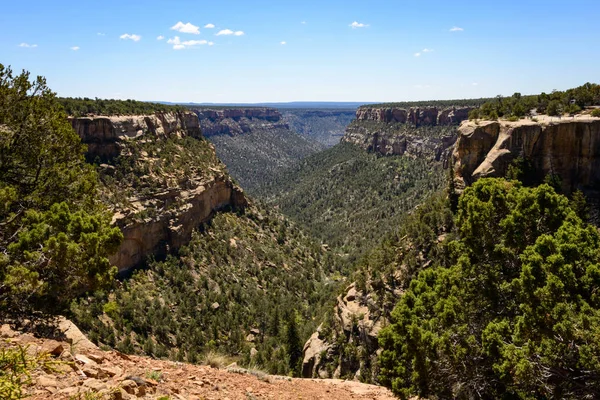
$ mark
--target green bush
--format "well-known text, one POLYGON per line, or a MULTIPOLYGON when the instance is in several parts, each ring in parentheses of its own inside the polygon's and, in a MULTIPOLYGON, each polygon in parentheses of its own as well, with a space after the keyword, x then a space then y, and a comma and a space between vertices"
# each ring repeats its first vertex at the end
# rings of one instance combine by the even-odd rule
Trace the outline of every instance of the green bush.
POLYGON ((31 382, 31 373, 37 368, 41 366, 50 367, 47 354, 42 354, 34 356, 29 353, 27 347, 18 346, 14 347, 0 347, 0 399, 9 400, 16 400, 24 398, 23 387, 31 382))
POLYGON ((592 110, 591 115, 594 117, 600 117, 600 108, 595 108, 597 109, 592 110))
POLYGON ((472 109, 468 114, 468 119, 470 120, 474 120, 479 119, 480 115, 479 109, 472 109))
POLYGON ((582 222, 569 206, 568 198, 557 194, 547 185, 524 189, 518 182, 499 179, 481 179, 465 190, 460 199, 456 222, 461 237, 448 245, 453 255, 447 265, 421 271, 392 313, 390 325, 381 331, 379 338, 383 351, 380 359, 382 382, 403 398, 415 395, 430 398, 596 398, 600 395, 600 297, 596 292, 600 282, 600 235, 596 229, 582 222))
POLYGON ((547 115, 552 116, 557 116, 561 114, 562 112, 562 107, 559 101, 555 100, 552 100, 548 105, 546 109, 546 111, 547 115))

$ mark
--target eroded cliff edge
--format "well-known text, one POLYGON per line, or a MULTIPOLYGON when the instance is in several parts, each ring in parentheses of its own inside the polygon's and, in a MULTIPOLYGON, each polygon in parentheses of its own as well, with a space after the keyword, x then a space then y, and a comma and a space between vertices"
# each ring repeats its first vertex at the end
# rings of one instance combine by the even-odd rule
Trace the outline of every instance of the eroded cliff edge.
POLYGON ((199 108, 192 110, 198 117, 202 132, 204 136, 209 137, 216 135, 227 135, 234 136, 248 133, 257 128, 276 129, 289 129, 288 124, 282 121, 282 117, 278 110, 271 108, 211 108, 199 108))
POLYGON ((74 129, 88 147, 86 157, 92 161, 97 157, 101 160, 111 159, 121 154, 119 144, 128 139, 133 139, 145 135, 151 135, 158 138, 190 136, 196 138, 202 137, 199 121, 195 114, 191 112, 159 112, 149 115, 109 116, 72 117, 69 119, 74 129))
POLYGON ((402 108, 363 106, 356 111, 356 118, 348 127, 342 141, 355 144, 368 151, 373 151, 385 155, 402 155, 406 154, 431 158, 439 161, 447 154, 448 150, 454 143, 456 139, 456 126, 468 118, 468 113, 474 107, 418 107, 402 108))
POLYGON ((520 157, 528 162, 531 179, 541 182, 548 175, 559 176, 563 193, 569 194, 578 189, 597 198, 600 187, 600 118, 594 118, 588 115, 580 115, 573 118, 563 118, 540 116, 538 120, 500 121, 465 121, 458 130, 459 134, 453 153, 453 166, 456 186, 459 190, 483 177, 503 177, 514 160, 520 157))
POLYGON ((150 115, 71 118, 71 125, 88 146, 87 160, 99 162, 99 170, 102 183, 101 196, 114 213, 113 222, 120 227, 124 235, 124 240, 117 253, 111 256, 111 260, 122 272, 144 263, 148 256, 160 258, 188 243, 194 229, 211 218, 215 211, 227 208, 244 208, 247 202, 242 190, 232 182, 224 166, 216 156, 214 148, 202 135, 197 115, 192 112, 161 112, 150 115))

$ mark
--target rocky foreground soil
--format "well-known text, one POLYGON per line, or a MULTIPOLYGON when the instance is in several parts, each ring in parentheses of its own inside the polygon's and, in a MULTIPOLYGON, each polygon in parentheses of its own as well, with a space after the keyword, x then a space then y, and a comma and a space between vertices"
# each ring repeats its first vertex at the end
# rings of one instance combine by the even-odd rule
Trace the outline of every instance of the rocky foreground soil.
POLYGON ((63 320, 60 325, 65 334, 62 341, 37 338, 29 334, 22 334, 11 330, 5 325, 0 328, 0 347, 24 346, 31 356, 48 352, 50 364, 46 367, 36 368, 24 393, 31 399, 104 399, 108 400, 137 399, 242 399, 246 400, 257 399, 355 399, 392 400, 392 394, 384 388, 352 381, 334 380, 293 379, 287 377, 267 375, 261 372, 244 370, 233 365, 223 369, 126 355, 116 351, 102 351, 86 339, 75 326, 63 320))

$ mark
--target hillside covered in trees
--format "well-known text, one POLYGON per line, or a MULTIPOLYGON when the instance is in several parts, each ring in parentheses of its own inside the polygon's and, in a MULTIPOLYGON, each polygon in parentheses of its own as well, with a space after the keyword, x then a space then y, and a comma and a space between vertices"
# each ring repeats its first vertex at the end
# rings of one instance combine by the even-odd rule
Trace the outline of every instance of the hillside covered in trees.
POLYGON ((322 309, 332 307, 332 294, 336 292, 344 272, 343 264, 336 256, 326 251, 280 215, 257 207, 253 207, 242 213, 221 213, 194 235, 190 243, 179 251, 178 255, 161 262, 151 262, 147 270, 135 272, 132 277, 118 284, 113 292, 99 292, 78 302, 73 308, 75 321, 88 332, 92 340, 125 352, 194 363, 199 362, 210 351, 234 356, 242 366, 252 365, 274 374, 298 374, 304 342, 317 326, 322 309))
POLYGON ((311 234, 336 250, 354 259, 382 240, 387 233, 396 229, 406 212, 419 204, 423 199, 443 186, 444 176, 440 165, 434 161, 398 156, 383 156, 367 152, 349 143, 340 143, 332 148, 309 157, 291 169, 284 171, 257 191, 257 196, 269 205, 278 207, 282 213, 306 228, 311 234))

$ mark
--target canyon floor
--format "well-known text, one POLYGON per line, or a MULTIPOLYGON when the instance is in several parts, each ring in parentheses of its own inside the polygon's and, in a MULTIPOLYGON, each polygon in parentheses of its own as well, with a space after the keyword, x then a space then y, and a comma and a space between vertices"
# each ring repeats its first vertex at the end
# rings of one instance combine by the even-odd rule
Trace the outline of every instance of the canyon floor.
POLYGON ((123 354, 117 351, 102 351, 82 336, 76 327, 72 326, 69 340, 59 341, 38 338, 12 331, 5 324, 0 330, 0 348, 23 346, 30 355, 50 353, 49 364, 34 370, 29 384, 25 386, 25 394, 30 399, 91 399, 95 400, 160 399, 232 400, 237 399, 327 399, 332 400, 353 399, 390 400, 394 398, 390 392, 384 388, 352 381, 336 380, 299 379, 265 374, 259 371, 249 371, 233 366, 222 369, 205 366, 159 360, 123 354))

